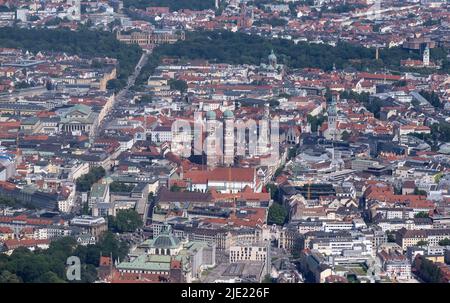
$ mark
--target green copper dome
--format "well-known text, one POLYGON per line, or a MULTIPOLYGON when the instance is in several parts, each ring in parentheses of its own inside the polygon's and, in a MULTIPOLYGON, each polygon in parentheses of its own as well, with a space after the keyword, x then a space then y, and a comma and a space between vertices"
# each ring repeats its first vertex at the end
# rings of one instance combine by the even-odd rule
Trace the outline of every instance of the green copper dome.
POLYGON ((234 116, 234 114, 229 110, 225 110, 223 114, 224 118, 233 118, 234 116))
POLYGON ((206 119, 211 120, 217 119, 216 118, 216 113, 213 111, 208 111, 206 114, 206 119))
POLYGON ((175 248, 179 246, 180 242, 180 240, 173 235, 171 231, 171 227, 167 225, 166 230, 161 231, 161 233, 154 239, 152 245, 150 246, 157 248, 175 248))

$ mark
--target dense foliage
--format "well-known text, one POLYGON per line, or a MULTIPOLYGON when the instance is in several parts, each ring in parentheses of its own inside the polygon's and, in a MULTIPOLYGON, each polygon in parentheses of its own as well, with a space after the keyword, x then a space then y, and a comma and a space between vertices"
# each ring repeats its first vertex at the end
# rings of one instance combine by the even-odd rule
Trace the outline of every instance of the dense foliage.
POLYGON ((420 93, 431 105, 437 108, 441 108, 443 104, 442 103, 438 95, 434 91, 430 92, 429 91, 421 90, 420 93))
POLYGON ((179 192, 183 189, 181 187, 176 184, 175 184, 170 187, 170 191, 175 192, 179 192))
POLYGON ((277 203, 273 203, 270 207, 269 209, 268 218, 268 224, 273 224, 282 225, 285 223, 288 214, 286 209, 281 205, 277 203))
POLYGON ((19 82, 14 85, 15 87, 15 89, 23 89, 27 88, 31 86, 30 84, 24 81, 20 81, 22 82, 19 82))
POLYGON ((109 229, 115 232, 123 233, 124 232, 134 232, 138 228, 142 227, 143 223, 141 218, 139 214, 135 210, 131 209, 124 210, 118 210, 116 217, 110 216, 108 217, 108 221, 109 229))
POLYGON ((417 242, 416 245, 417 246, 427 246, 429 244, 428 241, 421 240, 417 242))
POLYGON ((118 241, 114 235, 110 233, 106 233, 96 245, 78 246, 74 238, 68 237, 62 238, 52 242, 49 248, 45 250, 38 249, 32 252, 25 248, 18 248, 9 256, 0 253, 0 283, 29 282, 54 283, 60 283, 67 282, 66 275, 66 265, 68 257, 73 256, 80 257, 81 268, 81 282, 94 282, 97 278, 97 273, 96 268, 99 264, 100 255, 109 256, 111 253, 115 259, 120 258, 124 258, 128 252, 128 248, 126 244, 118 241))
POLYGON ((442 279, 442 274, 438 266, 431 261, 426 259, 426 258, 420 256, 415 259, 414 264, 418 274, 420 278, 429 283, 440 283, 442 279))
POLYGON ((445 238, 445 239, 439 241, 438 244, 441 246, 450 246, 450 240, 449 238, 445 238))
POLYGON ((137 45, 128 45, 117 40, 113 33, 101 31, 93 31, 85 29, 78 31, 72 31, 65 29, 58 29, 54 30, 46 29, 23 29, 15 27, 0 27, 0 47, 22 48, 33 52, 44 51, 48 51, 65 52, 69 54, 91 57, 103 56, 118 59, 119 63, 118 72, 118 78, 125 80, 134 70, 134 68, 140 58, 142 51, 137 45))
POLYGON ((155 69, 160 65, 161 61, 161 53, 160 48, 162 47, 159 47, 154 50, 152 54, 148 59, 147 63, 142 67, 140 72, 137 78, 136 79, 136 86, 147 84, 147 81, 149 77, 153 74, 155 69))
POLYGON ((172 45, 165 45, 161 47, 161 51, 166 55, 176 57, 191 59, 205 59, 213 61, 235 64, 259 64, 266 61, 268 55, 272 49, 279 58, 279 63, 284 63, 294 68, 307 67, 318 67, 327 70, 331 70, 334 62, 339 67, 343 67, 346 62, 347 64, 349 59, 357 59, 370 58, 374 57, 373 50, 365 48, 342 43, 337 48, 327 45, 322 45, 303 43, 295 44, 291 41, 280 39, 276 39, 270 40, 262 37, 244 34, 221 31, 208 32, 204 31, 189 33, 185 41, 180 41, 172 45))
POLYGON ((135 186, 134 185, 116 181, 114 181, 109 185, 111 193, 112 192, 131 192, 135 186))
POLYGON ((415 218, 429 218, 429 216, 427 212, 419 212, 415 214, 414 217, 415 218))
POLYGON ((438 146, 440 142, 450 142, 450 123, 443 121, 438 122, 440 123, 435 123, 431 125, 431 134, 417 133, 415 133, 411 134, 411 135, 423 140, 429 144, 432 148, 436 149, 438 146))
POLYGON ((170 80, 169 81, 170 89, 173 90, 177 90, 181 92, 179 93, 184 93, 187 91, 188 87, 187 82, 183 80, 178 80, 172 79, 170 80))
MULTIPOLYGON (((413 192, 414 195, 418 195, 427 196, 427 192, 425 190, 421 190, 416 187, 413 192)), ((417 214, 416 215, 422 214, 420 213, 425 213, 426 217, 428 217, 428 214, 425 212, 420 212, 417 214)))
MULTIPOLYGON (((380 59, 375 61, 375 49, 350 44, 346 42, 338 42, 336 46, 325 44, 312 44, 305 42, 296 43, 285 39, 270 39, 258 36, 226 31, 197 31, 186 33, 186 40, 170 44, 161 45, 154 50, 146 65, 142 68, 141 73, 136 81, 136 85, 143 85, 159 64, 163 56, 178 58, 185 60, 203 59, 215 62, 234 64, 250 64, 257 65, 268 61, 267 57, 273 49, 278 58, 278 62, 286 65, 290 68, 318 68, 328 71, 335 67, 340 69, 350 67, 360 70, 380 69, 386 67, 401 70, 400 63, 401 59, 420 59, 420 54, 398 47, 380 50, 380 59)), ((431 58, 444 60, 444 66, 447 52, 439 48, 434 48, 431 53, 431 58)), ((374 111, 378 110, 375 106, 374 111)), ((450 62, 448 66, 450 71, 450 62)))
POLYGON ((317 132, 317 131, 321 126, 325 120, 325 118, 323 115, 311 116, 313 115, 308 115, 307 118, 307 122, 310 124, 312 133, 313 132, 317 132))
MULTIPOLYGON (((270 39, 258 36, 222 31, 199 31, 188 33, 185 41, 180 41, 171 45, 163 45, 157 49, 157 53, 169 56, 190 59, 205 59, 213 61, 235 64, 259 64, 266 61, 268 55, 272 49, 279 58, 279 62, 287 65, 292 68, 316 67, 325 70, 331 70, 334 64, 338 68, 352 67, 362 71, 370 68, 393 67, 400 68, 400 60, 410 58, 418 59, 421 55, 398 47, 380 50, 380 60, 375 60, 375 49, 368 48, 339 41, 335 47, 325 44, 310 44, 306 42, 300 42, 296 44, 292 41, 281 39, 270 39)), ((442 57, 446 52, 435 50, 435 56, 442 57)))
POLYGON ((106 172, 105 171, 103 167, 95 167, 90 169, 89 173, 86 174, 82 176, 76 180, 76 189, 79 191, 83 192, 88 191, 90 190, 92 185, 103 177, 104 177, 106 172))
POLYGON ((272 200, 277 201, 278 201, 279 189, 279 187, 274 183, 268 183, 265 188, 266 192, 270 193, 271 197, 272 200))
POLYGON ((349 141, 349 140, 351 136, 351 135, 348 131, 344 130, 341 134, 341 140, 344 141, 349 141))
POLYGON ((17 206, 19 203, 20 202, 16 199, 9 197, 4 196, 0 196, 0 205, 2 205, 12 207, 17 206))
POLYGON ((122 89, 122 88, 126 86, 127 81, 124 79, 112 79, 107 82, 107 88, 108 90, 112 90, 116 93, 122 89))
POLYGON ((197 10, 214 9, 215 5, 215 0, 124 0, 124 8, 132 7, 140 9, 144 9, 148 7, 168 7, 172 11, 177 11, 183 9, 197 10))
POLYGON ((149 104, 153 102, 153 99, 151 95, 143 95, 135 102, 142 105, 144 105, 149 104))
POLYGON ((5 5, 0 5, 0 12, 10 12, 15 10, 5 5))
POLYGON ((359 93, 352 91, 343 91, 340 95, 341 98, 346 99, 352 99, 362 104, 369 112, 373 113, 375 117, 379 119, 380 117, 380 111, 382 106, 384 106, 384 101, 383 101, 378 98, 370 98, 370 94, 368 93, 362 92, 364 93, 359 93))
POLYGON ((24 207, 30 209, 36 209, 36 206, 32 205, 30 202, 25 202, 20 200, 16 198, 5 196, 0 196, 0 206, 3 206, 17 208, 24 207))
POLYGON ((450 123, 442 121, 439 123, 434 123, 431 127, 431 136, 425 134, 425 139, 429 138, 430 136, 432 141, 450 142, 450 123))

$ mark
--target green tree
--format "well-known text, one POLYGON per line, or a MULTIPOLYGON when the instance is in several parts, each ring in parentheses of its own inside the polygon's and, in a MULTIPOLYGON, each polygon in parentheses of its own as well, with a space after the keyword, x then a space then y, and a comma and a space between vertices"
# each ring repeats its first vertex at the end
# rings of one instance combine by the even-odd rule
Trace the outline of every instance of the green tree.
POLYGON ((61 24, 62 20, 61 18, 57 17, 55 18, 54 18, 50 20, 45 22, 45 26, 55 26, 61 24))
POLYGON ((295 147, 290 147, 288 153, 288 159, 292 159, 296 157, 297 155, 297 148, 295 147))
POLYGON ((431 129, 431 135, 434 141, 450 142, 450 123, 449 123, 442 121, 441 122, 432 124, 431 129))
POLYGON ((324 96, 327 102, 330 103, 332 100, 332 93, 330 89, 330 87, 329 89, 327 86, 326 91, 324 96))
POLYGON ((65 281, 59 277, 54 272, 48 271, 50 272, 47 272, 38 279, 38 282, 41 283, 63 283, 67 282, 65 281))
POLYGON ((277 100, 273 100, 275 99, 269 101, 269 106, 273 108, 275 108, 279 106, 280 104, 281 103, 277 100))
POLYGON ((98 275, 96 267, 99 263, 94 264, 96 265, 90 264, 83 264, 81 270, 81 283, 92 283, 96 281, 97 279, 97 275, 98 275))
POLYGON ((426 196, 427 194, 428 193, 424 190, 420 190, 416 187, 414 190, 413 194, 415 195, 419 195, 426 196))
POLYGON ((295 239, 294 244, 292 250, 292 254, 293 258, 297 259, 300 257, 300 253, 304 248, 304 239, 301 237, 299 236, 295 239))
POLYGON ((434 181, 435 183, 439 183, 442 178, 444 175, 445 174, 441 172, 437 174, 434 176, 434 181))
POLYGON ((377 33, 380 32, 381 26, 380 24, 374 24, 372 27, 372 31, 377 33))
POLYGON ((386 232, 387 236, 387 242, 391 243, 395 243, 396 242, 395 233, 388 231, 386 232))
POLYGON ((350 138, 350 133, 345 130, 341 135, 341 139, 344 141, 348 141, 350 138))
POLYGON ((321 126, 325 120, 325 118, 322 114, 316 116, 308 115, 307 118, 307 122, 310 123, 312 132, 316 132, 321 126))
POLYGON ((121 233, 124 232, 134 232, 143 225, 142 219, 136 211, 132 209, 128 209, 124 210, 118 210, 116 217, 110 216, 108 220, 110 227, 113 231, 121 233))
POLYGON ((5 5, 0 5, 0 12, 9 12, 14 11, 14 7, 11 8, 5 5))
POLYGON ((175 192, 179 192, 181 191, 181 187, 176 184, 174 184, 170 187, 170 191, 175 192))
POLYGON ((429 216, 427 212, 419 212, 413 216, 416 218, 428 218, 429 216))
POLYGON ((267 274, 264 276, 264 280, 263 278, 262 283, 273 283, 273 280, 271 276, 269 275, 271 274, 267 274))
POLYGON ((139 100, 139 103, 142 104, 149 104, 153 102, 153 100, 152 96, 148 95, 142 95, 139 100))
POLYGON ((283 225, 285 222, 288 214, 286 209, 281 205, 277 203, 273 203, 270 207, 269 209, 268 218, 268 224, 272 224, 283 225))
POLYGON ((280 176, 284 169, 284 166, 278 168, 277 169, 274 174, 274 176, 276 179, 279 175, 280 176))
POLYGON ((275 201, 279 199, 278 198, 279 189, 277 185, 273 183, 268 183, 266 186, 266 191, 270 193, 271 195, 271 199, 275 201))
POLYGON ((18 276, 14 274, 8 271, 9 270, 5 270, 1 272, 0 273, 0 283, 19 283, 21 282, 18 276))
MULTIPOLYGON (((111 253, 114 260, 119 259, 124 259, 128 252, 129 247, 128 246, 125 242, 121 241, 118 240, 116 236, 112 233, 110 232, 106 232, 102 237, 99 242, 97 246, 101 251, 103 256, 110 256, 111 253)), ((97 264, 94 265, 98 265, 98 262, 97 264)))
POLYGON ((261 23, 265 23, 271 25, 273 27, 282 27, 287 25, 288 21, 286 19, 278 18, 272 18, 268 19, 263 19, 262 18, 261 23))
POLYGON ((383 101, 378 98, 370 98, 370 94, 368 93, 359 93, 361 94, 351 91, 345 91, 340 94, 341 98, 346 99, 352 99, 362 104, 369 112, 373 113, 376 118, 380 118, 380 112, 381 108, 383 105, 383 101))
POLYGON ((128 252, 128 245, 124 242, 119 241, 115 235, 107 231, 95 245, 82 246, 78 246, 76 240, 71 237, 65 237, 52 241, 47 250, 37 249, 32 252, 26 248, 22 247, 18 248, 9 256, 0 253, 0 283, 11 283, 15 282, 36 283, 61 283, 66 282, 66 261, 69 256, 79 256, 81 263, 81 281, 77 282, 94 282, 97 278, 97 273, 96 268, 99 264, 99 259, 100 255, 108 256, 111 254, 115 260, 124 258, 128 252))
POLYGON ((0 205, 2 205, 14 207, 18 206, 20 203, 21 205, 20 201, 14 198, 5 196, 0 196, 0 205))
POLYGON ((95 31, 84 28, 77 31, 73 31, 68 29, 60 29, 34 28, 30 29, 15 27, 4 27, 0 29, 0 42, 3 47, 8 47, 25 49, 34 52, 43 51, 64 52, 68 54, 77 55, 85 57, 95 57, 100 54, 105 57, 116 58, 119 63, 117 67, 117 71, 119 82, 114 82, 114 88, 118 90, 118 86, 124 86, 129 75, 131 75, 142 54, 142 49, 137 45, 129 45, 117 40, 114 33, 103 31, 95 31))
POLYGON ((402 80, 395 82, 393 85, 397 87, 403 87, 407 85, 407 81, 405 80, 402 80))
MULTIPOLYGON (((380 51, 380 60, 375 60, 375 49, 352 44, 341 41, 334 46, 323 44, 315 44, 304 42, 295 43, 284 39, 271 39, 255 35, 249 35, 239 32, 235 33, 223 30, 215 31, 204 31, 186 32, 186 39, 169 45, 161 45, 154 50, 148 64, 149 68, 142 69, 148 71, 152 70, 155 64, 163 56, 173 57, 183 59, 203 59, 215 62, 220 62, 234 64, 253 64, 257 65, 263 62, 267 62, 267 57, 272 48, 277 55, 279 61, 291 68, 304 68, 309 67, 322 69, 328 71, 332 69, 334 64, 339 69, 347 67, 352 67, 358 70, 375 70, 385 67, 401 70, 400 61, 404 59, 420 59, 420 53, 412 53, 401 47, 386 48, 380 51)), ((445 62, 443 69, 439 71, 444 73, 448 68, 450 71, 450 65, 445 56, 441 59, 445 62)), ((447 54, 446 49, 441 52, 431 52, 432 59, 447 54)), ((148 78, 146 73, 138 83, 144 83, 148 78)))
POLYGON ((122 79, 112 79, 107 82, 107 89, 112 90, 117 93, 119 91, 126 85, 126 80, 122 79))
POLYGON ((90 169, 89 173, 86 174, 81 176, 81 177, 76 180, 76 186, 77 190, 82 192, 89 191, 94 183, 96 182, 105 176, 106 172, 103 167, 95 167, 90 169))
POLYGON ((91 213, 89 208, 89 204, 90 203, 86 202, 84 203, 83 203, 81 211, 82 215, 90 215, 91 213))
POLYGON ((419 246, 427 246, 428 244, 428 242, 423 240, 421 240, 417 242, 416 245, 419 246))
POLYGON ((131 184, 127 184, 123 182, 114 181, 109 185, 111 193, 112 192, 131 192, 134 188, 135 186, 131 184))
POLYGON ((93 60, 91 63, 91 68, 95 68, 98 69, 106 67, 106 64, 103 62, 99 60, 93 60))
POLYGON ((433 91, 431 92, 423 90, 422 89, 419 93, 433 106, 437 108, 441 108, 443 105, 438 95, 438 94, 433 91))
POLYGON ((169 83, 170 89, 175 90, 181 91, 180 92, 180 93, 184 93, 187 91, 188 87, 186 81, 182 80, 176 80, 172 79, 168 81, 170 82, 169 83))
POLYGON ((450 240, 449 238, 445 238, 445 239, 439 241, 438 244, 441 246, 449 246, 450 244, 450 240))
POLYGON ((440 268, 433 262, 427 259, 422 256, 418 256, 414 261, 414 267, 416 271, 420 278, 422 278, 425 282, 432 283, 438 283, 442 282, 442 274, 440 268))
MULTIPOLYGON (((114 260, 121 259, 121 260, 127 255, 128 251, 128 245, 124 242, 119 240, 114 233, 108 231, 101 236, 97 244, 93 245, 82 246, 78 246, 74 251, 73 255, 78 256, 83 264, 91 265, 95 267, 99 266, 100 256, 112 256, 114 260)), ((92 275, 93 273, 91 268, 85 268, 91 271, 88 275, 92 275)), ((90 279, 87 276, 86 279, 90 279)))

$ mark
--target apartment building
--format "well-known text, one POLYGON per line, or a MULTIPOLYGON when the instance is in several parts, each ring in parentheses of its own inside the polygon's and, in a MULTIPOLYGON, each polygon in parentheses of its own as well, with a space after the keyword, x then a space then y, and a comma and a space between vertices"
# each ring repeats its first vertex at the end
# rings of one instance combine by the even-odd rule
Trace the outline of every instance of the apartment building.
POLYGON ((404 250, 411 246, 415 246, 420 241, 425 241, 430 246, 438 246, 440 241, 446 239, 446 238, 450 239, 450 229, 435 229, 413 230, 408 230, 404 228, 397 232, 396 238, 397 242, 402 248, 404 250))

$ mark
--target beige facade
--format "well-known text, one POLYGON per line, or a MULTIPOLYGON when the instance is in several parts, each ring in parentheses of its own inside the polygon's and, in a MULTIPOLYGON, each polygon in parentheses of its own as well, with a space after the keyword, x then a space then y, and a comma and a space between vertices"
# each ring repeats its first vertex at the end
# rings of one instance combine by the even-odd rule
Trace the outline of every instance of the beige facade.
POLYGON ((137 44, 142 47, 143 46, 153 46, 157 45, 170 43, 174 43, 179 40, 185 40, 185 35, 184 31, 160 30, 161 31, 145 32, 133 32, 129 34, 123 34, 119 32, 117 34, 117 39, 128 44, 137 44))

